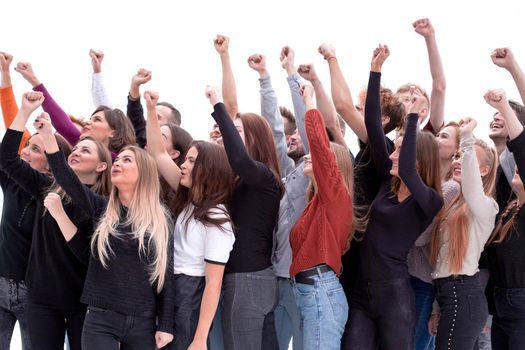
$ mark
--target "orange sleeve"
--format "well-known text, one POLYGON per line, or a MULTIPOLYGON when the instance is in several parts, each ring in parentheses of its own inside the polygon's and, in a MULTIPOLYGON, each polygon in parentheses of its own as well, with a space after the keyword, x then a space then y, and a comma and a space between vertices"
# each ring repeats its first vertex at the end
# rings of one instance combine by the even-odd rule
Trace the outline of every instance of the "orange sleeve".
MULTIPOLYGON (((0 88, 0 101, 4 123, 5 127, 8 128, 11 124, 15 118, 18 112, 18 108, 13 91, 12 86, 7 86, 9 87, 0 88)), ((27 129, 25 129, 19 148, 19 154, 31 136, 31 135, 27 129)))

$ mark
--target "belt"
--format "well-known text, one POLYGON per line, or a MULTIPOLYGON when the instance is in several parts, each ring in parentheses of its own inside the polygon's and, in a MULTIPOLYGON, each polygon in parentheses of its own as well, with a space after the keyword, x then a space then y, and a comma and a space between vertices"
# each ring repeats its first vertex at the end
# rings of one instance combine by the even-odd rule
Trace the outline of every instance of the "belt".
POLYGON ((323 273, 333 271, 328 265, 324 264, 322 264, 303 271, 297 274, 293 277, 295 283, 299 283, 304 284, 313 285, 315 284, 315 280, 309 277, 320 275, 323 273))

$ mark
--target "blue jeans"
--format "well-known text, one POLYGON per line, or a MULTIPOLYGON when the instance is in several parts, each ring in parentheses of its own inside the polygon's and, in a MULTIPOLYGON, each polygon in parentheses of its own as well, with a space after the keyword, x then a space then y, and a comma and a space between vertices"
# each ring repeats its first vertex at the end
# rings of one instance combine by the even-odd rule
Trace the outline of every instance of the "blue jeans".
POLYGON ((504 349, 507 350, 514 350, 523 349, 525 342, 525 288, 515 288, 509 289, 496 287, 494 291, 494 299, 496 311, 493 317, 491 332, 492 350, 499 350, 504 349))
POLYGON ((7 278, 0 277, 0 350, 9 349, 13 330, 17 320, 19 323, 22 341, 23 350, 29 350, 31 349, 28 331, 27 328, 26 309, 27 299, 27 290, 23 281, 18 282, 7 278))
POLYGON ((275 324, 279 347, 280 350, 287 350, 293 335, 293 350, 303 350, 303 345, 302 332, 300 326, 301 318, 299 310, 295 301, 294 292, 289 278, 278 278, 279 298, 278 304, 274 312, 275 314, 275 324))
POLYGON ((432 310, 432 306, 434 299, 433 286, 431 283, 427 283, 413 276, 411 278, 411 284, 415 294, 417 318, 416 331, 414 342, 414 350, 433 350, 435 338, 428 333, 428 322, 430 318, 432 310))
POLYGON ((345 294, 339 280, 333 271, 320 273, 318 270, 318 274, 310 277, 314 281, 313 285, 293 282, 296 303, 300 311, 303 336, 303 348, 306 350, 339 350, 341 346, 341 341, 348 315, 348 305, 345 294))

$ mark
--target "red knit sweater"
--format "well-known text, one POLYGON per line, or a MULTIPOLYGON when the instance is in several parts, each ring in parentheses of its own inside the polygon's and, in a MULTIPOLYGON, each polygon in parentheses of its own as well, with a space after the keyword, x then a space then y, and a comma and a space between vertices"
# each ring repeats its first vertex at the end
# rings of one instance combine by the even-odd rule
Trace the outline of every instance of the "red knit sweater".
POLYGON ((352 199, 345 186, 343 178, 337 164, 335 154, 331 151, 322 116, 318 110, 313 109, 306 112, 305 117, 305 125, 309 143, 313 170, 317 186, 317 192, 309 203, 291 231, 290 240, 292 251, 292 263, 290 269, 290 276, 294 276, 300 272, 320 264, 325 263, 331 267, 338 275, 341 271, 341 257, 346 245, 352 222, 352 199))

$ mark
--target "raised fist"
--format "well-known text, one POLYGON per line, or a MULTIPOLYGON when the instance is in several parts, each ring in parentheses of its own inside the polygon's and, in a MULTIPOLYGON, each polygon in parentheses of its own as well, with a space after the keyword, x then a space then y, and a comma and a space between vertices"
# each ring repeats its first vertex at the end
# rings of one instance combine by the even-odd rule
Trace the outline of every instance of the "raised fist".
POLYGON ((0 52, 0 70, 3 71, 9 71, 10 64, 12 63, 13 57, 13 56, 9 54, 4 52, 0 52))
POLYGON ((426 106, 427 102, 427 100, 422 91, 417 87, 415 87, 411 93, 410 101, 408 104, 407 113, 414 113, 419 114, 420 111, 426 106))
POLYGON ((94 73, 100 73, 101 71, 101 65, 104 57, 104 53, 100 50, 90 49, 89 54, 91 58, 91 61, 94 73))
POLYGON ((497 48, 492 52, 491 57, 492 60, 494 64, 500 67, 507 69, 507 70, 511 68, 514 63, 515 63, 514 56, 510 48, 497 48))
POLYGON ((326 43, 324 43, 319 46, 318 51, 321 54, 325 60, 327 60, 331 58, 335 58, 336 54, 335 53, 335 48, 333 45, 326 43))
POLYGON ((44 205, 47 209, 53 218, 57 219, 59 216, 65 214, 61 198, 60 197, 57 193, 49 192, 51 193, 48 193, 44 200, 44 205))
POLYGON ((152 72, 148 70, 142 68, 138 70, 138 71, 132 78, 132 85, 137 86, 137 87, 150 81, 152 77, 152 72))
POLYGON ((280 56, 281 66, 285 69, 289 68, 294 65, 295 53, 293 49, 288 46, 284 46, 282 49, 280 56))
POLYGON ((303 100, 309 99, 313 99, 314 93, 314 88, 310 85, 302 85, 300 89, 300 93, 303 98, 303 100))
POLYGON ((29 114, 36 110, 39 106, 41 106, 44 100, 44 97, 42 92, 33 91, 31 92, 27 92, 23 94, 22 100, 21 109, 26 111, 29 114))
POLYGON ((160 95, 156 92, 152 91, 145 91, 144 94, 144 98, 146 102, 147 109, 155 109, 156 106, 158 102, 159 96, 160 95))
POLYGON ((475 128, 477 124, 477 121, 474 119, 470 117, 466 117, 466 118, 461 119, 459 123, 460 129, 460 134, 471 133, 475 128))
POLYGON ((37 116, 33 124, 33 125, 39 134, 46 136, 51 136, 53 135, 52 126, 50 119, 49 114, 45 112, 43 112, 38 116, 37 116))
POLYGON ((371 64, 371 70, 376 72, 380 72, 383 64, 388 57, 389 57, 390 53, 388 46, 386 45, 379 44, 379 46, 374 50, 372 59, 371 64))
POLYGON ((298 73, 305 79, 311 82, 319 79, 318 78, 318 77, 313 64, 301 64, 298 69, 298 73))
POLYGON ((31 64, 28 62, 19 62, 15 68, 15 72, 16 71, 21 74, 24 79, 34 86, 38 85, 38 81, 33 71, 31 64))
POLYGON ((217 52, 222 55, 228 53, 229 45, 229 38, 225 36, 221 35, 217 35, 215 39, 214 40, 214 46, 217 52))
POLYGON ((221 93, 218 87, 208 85, 205 90, 205 94, 206 96, 209 100, 211 105, 214 106, 218 103, 222 102, 222 98, 221 93))
POLYGON ((262 73, 266 71, 266 59, 264 55, 258 54, 254 54, 249 57, 248 60, 249 67, 253 69, 259 73, 262 73))
POLYGON ((484 96, 485 101, 491 106, 498 110, 502 110, 507 104, 508 106, 508 101, 504 90, 500 89, 496 89, 498 90, 489 90, 484 96))
POLYGON ((428 18, 424 18, 416 20, 413 24, 412 24, 416 32, 426 38, 431 36, 435 34, 432 24, 428 18))

